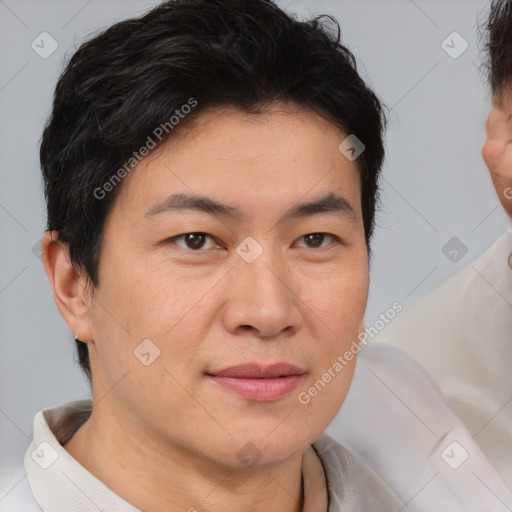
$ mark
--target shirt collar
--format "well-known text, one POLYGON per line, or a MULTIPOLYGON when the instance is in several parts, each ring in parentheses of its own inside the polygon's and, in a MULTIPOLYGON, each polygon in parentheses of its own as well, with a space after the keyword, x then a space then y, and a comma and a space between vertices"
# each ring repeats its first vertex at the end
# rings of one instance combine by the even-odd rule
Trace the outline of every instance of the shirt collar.
MULTIPOLYGON (((37 413, 34 420, 34 439, 25 455, 25 465, 33 493, 43 511, 64 512, 71 510, 95 510, 107 512, 141 512, 125 501, 111 490, 75 460, 63 447, 91 414, 92 402, 87 399, 63 404, 37 413)), ((311 446, 305 454, 302 467, 304 476, 304 508, 313 512, 322 512, 327 510, 327 485, 323 466, 316 451, 311 446)))
POLYGON ((76 461, 61 445, 68 441, 89 415, 92 402, 88 400, 76 402, 72 402, 37 413, 34 420, 34 438, 25 456, 25 466, 33 493, 43 511, 60 512, 81 511, 126 512, 137 512, 138 510, 113 492, 76 461))

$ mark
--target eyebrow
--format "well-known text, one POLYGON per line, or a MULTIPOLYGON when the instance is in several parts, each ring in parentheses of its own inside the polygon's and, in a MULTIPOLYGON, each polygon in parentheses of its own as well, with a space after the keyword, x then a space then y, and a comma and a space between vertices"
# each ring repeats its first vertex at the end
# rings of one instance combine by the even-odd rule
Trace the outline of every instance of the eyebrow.
MULTIPOLYGON (((207 197, 195 195, 180 194, 173 194, 161 201, 153 205, 144 215, 145 218, 151 218, 165 213, 178 212, 186 210, 197 211, 220 217, 240 218, 242 214, 238 208, 217 201, 207 197)), ((353 222, 357 222, 357 216, 355 211, 347 199, 342 196, 332 193, 330 193, 316 200, 300 203, 294 206, 282 216, 279 222, 292 219, 305 217, 322 213, 335 213, 347 218, 353 222)))

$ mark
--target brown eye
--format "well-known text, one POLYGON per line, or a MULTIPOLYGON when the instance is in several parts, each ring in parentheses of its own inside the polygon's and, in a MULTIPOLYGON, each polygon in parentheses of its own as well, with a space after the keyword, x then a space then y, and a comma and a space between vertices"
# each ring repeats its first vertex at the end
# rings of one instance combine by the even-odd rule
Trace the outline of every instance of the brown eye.
POLYGON ((189 233, 184 235, 183 236, 186 244, 188 248, 193 249, 199 249, 204 245, 206 236, 204 233, 189 233))
POLYGON ((212 237, 212 236, 202 232, 192 232, 188 233, 185 233, 171 238, 166 241, 166 244, 175 244, 184 249, 190 249, 191 251, 202 252, 208 249, 214 248, 219 246, 212 237))
POLYGON ((306 244, 310 247, 316 248, 321 246, 325 238, 325 234, 323 233, 311 233, 313 234, 308 234, 303 237, 306 242, 306 244))
POLYGON ((333 245, 333 241, 336 244, 343 244, 342 240, 335 235, 329 233, 319 232, 314 233, 310 233, 305 235, 296 240, 295 244, 299 246, 311 249, 325 249, 333 245))

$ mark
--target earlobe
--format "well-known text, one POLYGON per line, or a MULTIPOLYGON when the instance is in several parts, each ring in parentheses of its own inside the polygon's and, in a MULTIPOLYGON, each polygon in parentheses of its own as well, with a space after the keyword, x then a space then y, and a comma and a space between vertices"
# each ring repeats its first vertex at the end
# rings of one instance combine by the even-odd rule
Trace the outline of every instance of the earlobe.
POLYGON ((41 242, 41 253, 45 270, 52 288, 55 301, 60 312, 70 329, 73 336, 77 336, 81 341, 88 342, 92 341, 92 334, 90 324, 90 295, 87 290, 85 276, 77 272, 71 264, 68 246, 59 240, 57 231, 47 231, 41 242))

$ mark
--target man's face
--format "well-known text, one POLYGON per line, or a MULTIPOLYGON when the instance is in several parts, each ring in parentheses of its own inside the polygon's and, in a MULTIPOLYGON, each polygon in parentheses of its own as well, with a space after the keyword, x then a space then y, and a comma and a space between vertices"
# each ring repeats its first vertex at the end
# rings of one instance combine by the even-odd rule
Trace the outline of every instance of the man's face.
POLYGON ((286 104, 259 117, 230 108, 207 111, 190 131, 179 133, 128 175, 107 219, 99 266, 99 286, 90 305, 91 359, 95 408, 108 407, 111 419, 139 438, 144 435, 147 442, 163 441, 162 445, 231 465, 240 464, 236 454, 250 441, 256 448, 263 464, 283 461, 298 454, 320 436, 342 405, 353 374, 355 359, 333 375, 306 405, 298 399, 348 350, 361 331, 368 290, 368 263, 360 201, 360 183, 357 167, 337 149, 346 136, 321 116, 286 104), (304 375, 258 382, 218 376, 224 368, 253 362, 264 367, 283 362, 297 366, 304 375), (194 208, 185 206, 184 196, 205 198, 226 207, 197 202, 194 208), (330 196, 342 198, 313 209, 305 206, 330 196))

